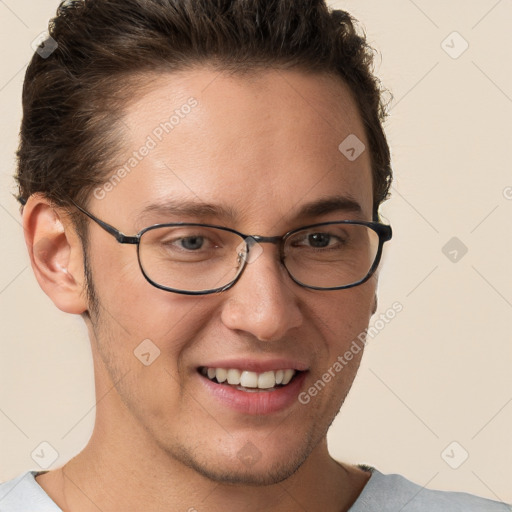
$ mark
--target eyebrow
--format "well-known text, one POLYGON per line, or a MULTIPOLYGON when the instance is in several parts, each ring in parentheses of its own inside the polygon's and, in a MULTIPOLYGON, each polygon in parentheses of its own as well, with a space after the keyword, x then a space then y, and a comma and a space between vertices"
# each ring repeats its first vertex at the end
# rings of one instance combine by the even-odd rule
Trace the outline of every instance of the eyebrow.
POLYGON ((300 209, 297 216, 310 218, 337 212, 356 213, 354 214, 362 215, 363 211, 361 206, 355 199, 350 196, 342 196, 338 195, 317 200, 303 205, 300 209))
POLYGON ((179 216, 205 218, 212 217, 234 221, 236 217, 235 213, 232 209, 217 205, 193 201, 177 201, 167 200, 160 203, 151 204, 142 209, 138 215, 139 220, 152 214, 156 214, 164 216, 179 216))
MULTIPOLYGON (((216 204, 205 203, 194 201, 177 201, 167 200, 167 201, 151 204, 143 208, 137 216, 138 221, 152 214, 156 214, 164 216, 175 216, 194 217, 203 219, 212 217, 232 222, 236 221, 238 217, 234 209, 216 204)), ((361 216, 363 212, 361 205, 353 198, 349 196, 342 196, 338 195, 319 199, 302 205, 298 211, 292 216, 297 219, 308 219, 337 212, 354 213, 361 216)))

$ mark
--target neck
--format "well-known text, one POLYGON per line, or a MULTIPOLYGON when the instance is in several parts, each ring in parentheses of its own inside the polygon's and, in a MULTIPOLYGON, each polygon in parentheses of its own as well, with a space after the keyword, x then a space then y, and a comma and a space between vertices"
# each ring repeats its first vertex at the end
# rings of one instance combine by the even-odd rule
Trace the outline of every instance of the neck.
MULTIPOLYGON (((89 444, 81 453, 62 468, 60 478, 63 491, 61 499, 56 502, 65 511, 95 512, 134 511, 144 510, 151 512, 174 510, 223 512, 231 510, 282 512, 289 512, 302 509, 314 512, 327 511, 338 512, 348 510, 362 490, 370 476, 357 468, 337 463, 329 456, 324 441, 311 455, 296 473, 280 483, 263 486, 247 486, 227 484, 211 481, 179 463, 147 447, 148 452, 128 448, 115 440, 104 437, 100 442, 93 436, 89 444)), ((119 435, 116 439, 129 439, 119 435)))
POLYGON ((163 453, 158 449, 133 438, 133 434, 117 430, 114 435, 104 430, 97 424, 90 441, 84 450, 60 469, 39 477, 38 481, 64 512, 94 512, 141 511, 156 512, 172 510, 222 512, 231 510, 285 512, 301 509, 313 512, 338 512, 348 510, 355 501, 369 478, 369 474, 357 468, 337 463, 328 454, 325 440, 318 446, 294 475, 279 483, 263 486, 247 486, 227 484, 211 481, 163 453), (46 476, 53 472, 53 479, 46 476))

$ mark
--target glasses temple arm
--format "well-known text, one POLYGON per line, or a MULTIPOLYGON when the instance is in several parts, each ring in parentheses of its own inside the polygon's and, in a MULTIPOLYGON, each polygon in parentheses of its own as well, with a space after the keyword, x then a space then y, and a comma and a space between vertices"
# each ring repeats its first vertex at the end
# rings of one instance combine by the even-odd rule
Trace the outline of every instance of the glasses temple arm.
POLYGON ((139 244, 139 236, 129 236, 125 235, 121 232, 109 224, 96 217, 92 214, 83 208, 72 200, 70 200, 77 209, 87 216, 96 223, 107 232, 116 238, 119 243, 128 244, 139 244))

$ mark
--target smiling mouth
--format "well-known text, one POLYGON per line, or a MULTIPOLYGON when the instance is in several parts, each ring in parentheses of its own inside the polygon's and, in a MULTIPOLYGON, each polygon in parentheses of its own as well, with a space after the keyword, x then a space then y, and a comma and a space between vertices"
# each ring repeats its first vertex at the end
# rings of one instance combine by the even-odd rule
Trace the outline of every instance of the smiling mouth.
POLYGON ((246 370, 234 369, 201 367, 197 370, 202 375, 211 381, 220 384, 232 387, 239 390, 249 392, 273 391, 285 387, 296 378, 296 376, 303 372, 293 369, 285 369, 273 371, 268 371, 259 373, 246 370))

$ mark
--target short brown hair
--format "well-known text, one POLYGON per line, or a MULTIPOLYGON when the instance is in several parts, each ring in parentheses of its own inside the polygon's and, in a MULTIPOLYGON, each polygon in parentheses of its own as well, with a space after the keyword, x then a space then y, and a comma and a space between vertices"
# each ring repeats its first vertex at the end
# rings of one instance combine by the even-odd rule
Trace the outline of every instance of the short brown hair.
POLYGON ((378 220, 378 207, 388 196, 392 177, 389 149, 382 125, 386 114, 379 81, 372 73, 373 53, 364 36, 357 32, 354 21, 347 12, 329 9, 323 0, 66 0, 59 6, 56 17, 49 22, 49 33, 58 46, 47 59, 35 53, 27 70, 23 91, 23 117, 16 178, 19 186, 19 197, 22 202, 35 192, 42 192, 58 206, 68 206, 71 199, 85 205, 94 187, 98 186, 112 170, 121 141, 118 121, 137 87, 142 87, 141 77, 148 73, 175 72, 204 64, 229 73, 241 74, 271 67, 332 74, 341 77, 351 89, 365 127, 371 157, 373 177, 373 217, 378 220))

